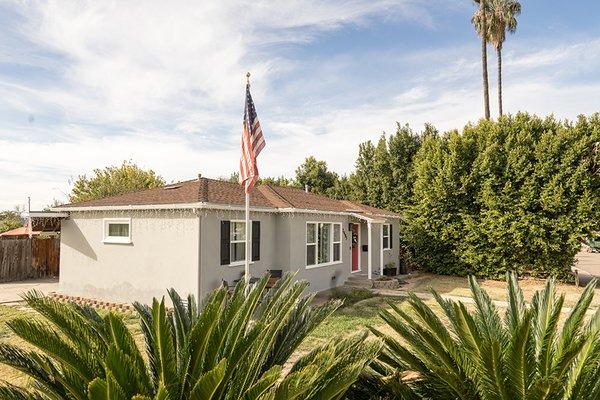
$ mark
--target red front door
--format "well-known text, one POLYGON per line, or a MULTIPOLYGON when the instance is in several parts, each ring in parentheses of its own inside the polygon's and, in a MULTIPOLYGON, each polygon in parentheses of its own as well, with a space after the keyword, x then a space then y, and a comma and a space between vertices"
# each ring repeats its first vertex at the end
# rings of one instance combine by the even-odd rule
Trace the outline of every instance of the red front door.
POLYGON ((352 267, 351 271, 354 272, 359 270, 359 224, 351 224, 352 230, 352 267))

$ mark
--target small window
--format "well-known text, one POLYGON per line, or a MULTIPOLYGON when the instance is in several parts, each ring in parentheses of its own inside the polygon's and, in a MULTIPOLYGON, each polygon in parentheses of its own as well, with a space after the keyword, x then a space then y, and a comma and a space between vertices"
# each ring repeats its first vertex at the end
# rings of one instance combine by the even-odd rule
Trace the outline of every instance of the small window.
POLYGON ((383 236, 383 242, 382 240, 383 248, 384 250, 388 250, 391 248, 390 243, 391 238, 390 237, 390 225, 388 224, 383 224, 382 228, 383 230, 382 234, 383 236))
POLYGON ((230 231, 230 262, 233 263, 234 262, 245 261, 245 248, 246 242, 245 222, 232 221, 230 231))
POLYGON ((131 243, 131 219, 127 218, 120 219, 104 219, 104 234, 103 243, 131 243))

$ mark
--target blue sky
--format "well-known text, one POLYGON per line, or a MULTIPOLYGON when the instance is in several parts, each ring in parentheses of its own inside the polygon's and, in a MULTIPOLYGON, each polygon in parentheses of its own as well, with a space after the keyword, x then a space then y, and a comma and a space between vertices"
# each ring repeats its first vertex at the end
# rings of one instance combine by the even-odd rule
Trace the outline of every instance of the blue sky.
MULTIPOLYGON (((30 194, 34 208, 44 207, 55 199, 64 201, 72 179, 91 170, 131 159, 146 168, 152 168, 169 181, 194 178, 199 172, 208 177, 227 176, 237 168, 246 70, 252 71, 252 91, 268 145, 258 160, 262 175, 290 175, 308 154, 327 161, 331 169, 343 174, 352 171, 360 141, 376 140, 382 132, 393 132, 396 122, 408 123, 417 131, 428 121, 442 130, 459 128, 482 116, 480 44, 469 21, 474 8, 469 0, 354 0, 155 2, 149 1, 107 2, 7 1, 0 1, 0 210, 22 205, 30 194)), ((524 0, 517 33, 509 37, 504 47, 504 107, 506 112, 526 111, 563 118, 600 111, 600 2, 594 1, 524 0)), ((492 114, 496 116, 496 57, 490 48, 489 63, 492 114)))

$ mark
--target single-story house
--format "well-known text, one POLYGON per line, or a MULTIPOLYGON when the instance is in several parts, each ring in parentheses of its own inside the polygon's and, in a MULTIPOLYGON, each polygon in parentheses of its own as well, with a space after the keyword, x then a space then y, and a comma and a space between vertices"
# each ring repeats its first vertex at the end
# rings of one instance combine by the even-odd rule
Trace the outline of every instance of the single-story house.
MULTIPOLYGON (((153 297, 164 295, 167 288, 173 287, 183 295, 191 293, 200 298, 225 282, 231 285, 243 276, 245 255, 244 191, 240 184, 200 177, 193 180, 101 199, 63 205, 52 209, 61 220, 61 235, 59 291, 64 294, 123 302, 148 301, 153 297)), ((298 271, 297 278, 310 281, 310 291, 320 291, 344 284, 351 273, 361 273, 371 278, 382 273, 384 265, 398 265, 399 257, 398 227, 400 214, 347 201, 331 199, 296 188, 261 185, 256 187, 251 196, 251 276, 261 276, 268 271, 298 271)))

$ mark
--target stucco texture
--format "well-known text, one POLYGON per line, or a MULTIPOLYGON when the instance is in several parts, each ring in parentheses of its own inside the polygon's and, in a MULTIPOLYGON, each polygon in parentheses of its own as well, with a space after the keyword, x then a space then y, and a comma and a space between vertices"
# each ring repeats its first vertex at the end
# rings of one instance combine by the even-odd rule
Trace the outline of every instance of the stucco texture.
POLYGON ((198 268, 199 218, 191 212, 168 212, 135 212, 121 213, 114 212, 72 213, 70 218, 62 222, 61 231, 61 242, 59 291, 65 294, 123 302, 141 301, 150 302, 153 297, 160 297, 166 294, 167 289, 173 287, 183 296, 190 293, 197 296, 198 280, 198 268), (117 244, 103 243, 103 218, 131 218, 132 244, 117 244))
MULTIPOLYGON (((220 265, 220 227, 223 220, 244 220, 243 211, 218 210, 176 211, 164 211, 72 212, 70 217, 61 223, 61 266, 59 291, 69 295, 103 299, 120 302, 149 302, 154 297, 165 296, 167 288, 173 287, 182 295, 193 294, 201 299, 225 281, 230 285, 243 277, 244 265, 220 265), (132 244, 103 244, 103 218, 131 218, 132 244)), ((251 212, 251 219, 261 222, 260 260, 251 263, 251 276, 260 276, 269 270, 282 270, 286 272, 297 272, 298 279, 309 280, 309 291, 320 291, 344 284, 351 272, 351 241, 350 222, 360 223, 360 252, 362 273, 367 274, 368 254, 361 246, 367 243, 367 222, 346 215, 299 213, 251 212), (306 222, 340 222, 342 227, 341 262, 306 268, 306 222)), ((380 252, 381 224, 372 223, 372 271, 379 271, 381 263, 380 252)), ((398 221, 389 219, 393 226, 393 248, 383 251, 383 265, 392 262, 397 266, 399 252, 398 221)))

